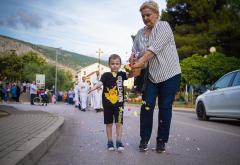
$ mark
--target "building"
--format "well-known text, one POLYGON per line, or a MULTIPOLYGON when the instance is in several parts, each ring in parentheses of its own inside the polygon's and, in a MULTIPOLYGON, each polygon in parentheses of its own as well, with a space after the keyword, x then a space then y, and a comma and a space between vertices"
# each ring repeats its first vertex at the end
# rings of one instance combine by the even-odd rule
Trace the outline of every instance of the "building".
MULTIPOLYGON (((88 81, 89 79, 92 83, 94 79, 95 80, 97 76, 96 73, 98 71, 99 71, 101 76, 104 72, 110 72, 110 68, 106 66, 101 64, 100 65, 97 63, 93 63, 95 64, 92 64, 83 68, 82 68, 77 71, 76 82, 80 82, 82 81, 82 77, 85 76, 88 81)), ((133 78, 132 78, 128 79, 128 80, 124 82, 124 86, 128 86, 126 87, 130 89, 133 87, 133 78)), ((123 69, 123 66, 122 67, 123 69)))
POLYGON ((95 63, 93 64, 92 64, 83 68, 79 69, 77 72, 76 80, 77 82, 81 82, 83 76, 87 77, 87 80, 90 80, 91 82, 96 79, 96 72, 99 71, 101 76, 104 72, 109 72, 110 70, 110 68, 104 65, 96 63, 95 63))

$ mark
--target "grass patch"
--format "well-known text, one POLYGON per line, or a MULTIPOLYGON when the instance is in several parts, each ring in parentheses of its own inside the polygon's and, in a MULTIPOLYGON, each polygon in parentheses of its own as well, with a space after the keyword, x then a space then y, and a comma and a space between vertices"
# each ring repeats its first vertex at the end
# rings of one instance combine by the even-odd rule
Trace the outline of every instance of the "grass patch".
POLYGON ((175 104, 174 102, 173 107, 177 107, 190 108, 195 108, 195 105, 193 104, 175 104))

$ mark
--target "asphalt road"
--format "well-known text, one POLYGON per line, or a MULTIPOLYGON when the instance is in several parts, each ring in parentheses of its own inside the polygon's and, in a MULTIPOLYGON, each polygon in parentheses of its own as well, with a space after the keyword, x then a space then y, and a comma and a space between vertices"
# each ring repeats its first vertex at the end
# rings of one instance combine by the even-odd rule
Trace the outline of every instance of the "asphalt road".
MULTIPOLYGON (((46 107, 37 106, 33 106, 25 104, 16 104, 14 106, 23 110, 42 110, 59 114, 65 118, 65 123, 61 129, 61 133, 58 139, 45 155, 39 160, 38 165, 85 165, 96 165, 100 164, 105 165, 118 165, 123 164, 128 165, 157 165, 162 164, 166 165, 170 164, 185 165, 191 164, 196 165, 212 165, 216 164, 221 165, 240 165, 240 120, 220 119, 213 119, 207 122, 197 120, 195 113, 175 112, 174 110, 169 142, 166 148, 166 152, 161 154, 155 153, 153 149, 145 153, 138 152, 139 138, 139 107, 126 106, 124 114, 124 126, 123 141, 125 146, 125 150, 122 154, 115 151, 107 151, 106 146, 106 139, 105 126, 103 123, 103 113, 96 113, 92 110, 85 112, 78 111, 71 105, 60 104, 54 105, 50 105, 46 107)), ((149 147, 154 149, 157 126, 157 109, 154 116, 154 127, 149 147)))

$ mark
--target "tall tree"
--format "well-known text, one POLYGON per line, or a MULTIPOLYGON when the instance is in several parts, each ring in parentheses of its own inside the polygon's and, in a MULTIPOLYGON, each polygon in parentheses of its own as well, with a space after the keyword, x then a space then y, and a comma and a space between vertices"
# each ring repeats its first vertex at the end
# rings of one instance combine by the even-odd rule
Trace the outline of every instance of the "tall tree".
POLYGON ((223 54, 215 52, 216 53, 211 53, 205 57, 195 54, 193 56, 186 58, 181 61, 182 75, 183 83, 182 85, 188 84, 195 85, 206 85, 213 84, 215 81, 228 72, 238 69, 240 69, 240 59, 238 59, 234 57, 227 57, 223 54))
POLYGON ((167 0, 167 7, 165 11, 164 10, 161 19, 169 22, 173 29, 175 36, 177 48, 181 59, 187 57, 191 56, 193 54, 198 54, 203 55, 208 54, 210 47, 215 46, 218 51, 222 52, 228 56, 234 56, 240 58, 240 28, 240 4, 238 0, 200 0, 196 1, 190 0, 167 0))
MULTIPOLYGON (((21 55, 17 55, 13 52, 14 53, 0 53, 0 80, 8 81, 12 82, 17 81, 28 81, 30 82, 36 78, 36 74, 45 74, 46 78, 46 88, 50 88, 54 85, 55 81, 55 66, 45 63, 47 62, 36 53, 32 52, 31 52, 21 55)), ((61 90, 66 90, 73 86, 72 77, 71 73, 66 71, 62 69, 59 69, 58 72, 58 81, 57 79, 58 85, 58 89, 61 90)))

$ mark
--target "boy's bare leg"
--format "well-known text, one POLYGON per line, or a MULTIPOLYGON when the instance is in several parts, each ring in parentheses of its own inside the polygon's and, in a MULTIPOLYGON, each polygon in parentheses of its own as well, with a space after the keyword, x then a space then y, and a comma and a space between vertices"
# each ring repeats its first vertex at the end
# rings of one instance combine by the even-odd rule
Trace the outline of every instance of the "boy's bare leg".
POLYGON ((116 146, 118 151, 120 152, 124 151, 124 147, 121 141, 122 135, 122 123, 116 123, 116 137, 117 135, 116 140, 116 146))
POLYGON ((108 141, 112 141, 112 125, 114 124, 106 124, 106 129, 108 141))
POLYGON ((116 141, 120 141, 121 143, 122 133, 122 123, 116 123, 116 141))

